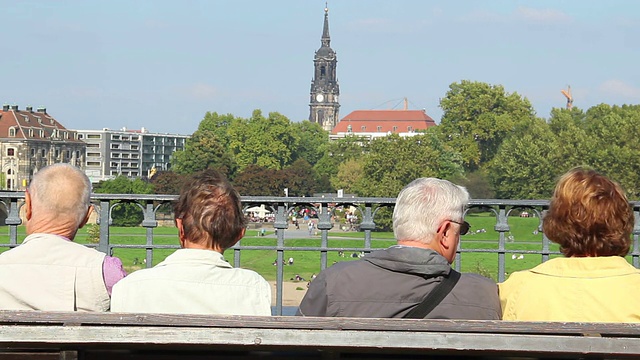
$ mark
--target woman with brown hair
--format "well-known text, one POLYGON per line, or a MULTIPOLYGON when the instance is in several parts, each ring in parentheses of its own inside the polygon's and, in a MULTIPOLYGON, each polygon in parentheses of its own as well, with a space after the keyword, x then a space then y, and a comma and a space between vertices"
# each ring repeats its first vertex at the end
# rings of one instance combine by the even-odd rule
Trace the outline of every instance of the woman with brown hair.
POLYGON ((593 170, 576 168, 563 175, 556 186, 548 212, 543 221, 543 231, 550 240, 560 245, 560 250, 566 257, 554 258, 530 270, 513 273, 499 288, 504 320, 606 322, 640 322, 640 271, 629 264, 624 257, 629 252, 634 221, 633 212, 623 191, 619 185, 593 170))

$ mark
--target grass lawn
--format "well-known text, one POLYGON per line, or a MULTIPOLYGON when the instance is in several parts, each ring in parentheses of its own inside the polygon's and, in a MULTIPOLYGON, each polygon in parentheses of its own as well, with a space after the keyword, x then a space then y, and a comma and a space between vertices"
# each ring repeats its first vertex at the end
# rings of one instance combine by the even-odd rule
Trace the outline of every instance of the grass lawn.
MULTIPOLYGON (((472 225, 470 233, 461 237, 461 248, 465 250, 484 249, 498 249, 499 233, 494 230, 496 222, 495 217, 484 214, 469 214, 466 219, 472 225), (485 232, 475 233, 482 228, 485 232)), ((506 240, 505 249, 515 251, 542 250, 542 233, 535 233, 538 226, 538 218, 529 218, 509 217, 509 223, 511 230, 505 234, 506 240)), ((306 279, 320 271, 320 253, 315 251, 285 251, 284 258, 294 257, 294 264, 284 266, 284 278, 288 280, 298 274, 306 279)), ((276 250, 243 250, 240 255, 240 263, 242 267, 254 270, 269 280, 276 280, 276 268, 273 264, 277 256, 276 250)), ((461 268, 463 272, 477 272, 497 279, 498 255, 489 253, 465 253, 461 253, 461 268)), ((139 227, 130 228, 112 227, 110 231, 111 244, 140 245, 146 244, 146 229, 139 227)), ((328 236, 338 238, 329 240, 329 246, 339 248, 355 248, 364 247, 364 232, 331 231, 328 236)), ((146 249, 129 249, 115 248, 113 253, 122 260, 126 270, 131 272, 146 266, 143 261, 146 257, 146 249)), ((524 254, 522 259, 512 258, 512 254, 506 253, 506 272, 509 274, 515 271, 532 268, 543 260, 540 254, 524 254)), ((154 244, 178 245, 177 229, 173 227, 158 227, 153 230, 154 244)), ((276 246, 276 239, 272 238, 258 237, 258 230, 248 230, 241 243, 245 246, 276 246)), ((385 248, 395 243, 393 232, 372 232, 372 248, 385 248)), ((319 237, 301 239, 285 239, 285 247, 320 247, 319 237)), ((336 262, 357 260, 350 256, 354 251, 345 251, 342 258, 336 250, 327 252, 328 266, 336 262)), ((158 249, 153 251, 153 265, 159 263, 175 250, 171 249, 158 249)), ((86 227, 79 231, 75 241, 81 243, 89 243, 86 227)), ((25 229, 23 225, 17 229, 20 242, 25 236, 25 229)), ((224 257, 233 264, 234 251, 228 250, 224 257)), ((6 233, 0 235, 0 243, 8 243, 8 226, 6 233)), ((550 244, 550 250, 555 251, 559 250, 556 244, 550 244)))

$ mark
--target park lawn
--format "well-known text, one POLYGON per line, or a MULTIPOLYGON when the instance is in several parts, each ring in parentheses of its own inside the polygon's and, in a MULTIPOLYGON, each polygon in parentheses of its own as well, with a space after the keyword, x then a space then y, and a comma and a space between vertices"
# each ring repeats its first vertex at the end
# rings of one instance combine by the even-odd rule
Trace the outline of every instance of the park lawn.
MULTIPOLYGON (((510 217, 508 221, 512 231, 505 234, 507 237, 505 246, 508 251, 542 250, 542 233, 534 234, 538 226, 538 218, 528 218, 510 217), (513 236, 513 240, 508 239, 509 235, 513 236)), ((492 215, 484 214, 469 214, 466 219, 472 226, 472 230, 485 229, 486 232, 470 234, 461 237, 461 249, 467 250, 482 249, 498 249, 499 234, 494 229, 496 221, 492 215)), ((289 280, 297 274, 307 279, 321 270, 321 255, 319 251, 299 250, 285 250, 284 255, 285 262, 289 257, 294 257, 294 265, 284 265, 284 279, 289 280)), ((276 268, 273 264, 277 256, 276 250, 242 250, 240 254, 240 264, 242 268, 252 269, 271 281, 276 279, 276 268)), ((498 254, 492 253, 472 253, 462 252, 461 257, 461 271, 466 272, 476 272, 497 280, 498 254)), ((154 249, 152 266, 162 261, 178 247, 177 229, 173 227, 158 227, 153 229, 154 244, 175 246, 175 249, 154 249)), ((128 245, 145 245, 147 228, 138 227, 110 227, 111 244, 128 245)), ((512 253, 506 253, 505 264, 507 275, 520 270, 530 269, 542 262, 542 256, 538 254, 527 254, 515 253, 516 259, 512 259, 512 253), (524 258, 518 259, 521 254, 524 258)), ((147 266, 143 262, 146 257, 146 249, 135 249, 113 248, 113 255, 120 257, 128 273, 147 266)), ((351 232, 333 231, 328 234, 341 238, 328 239, 329 247, 344 249, 364 247, 364 232, 351 232)), ((258 237, 258 230, 248 230, 240 243, 245 246, 276 246, 276 238, 258 237)), ((392 232, 372 232, 372 248, 385 248, 396 243, 392 232)), ((320 247, 321 241, 319 236, 314 238, 294 239, 285 239, 285 247, 320 247)), ((329 267, 336 262, 357 260, 351 256, 356 250, 343 250, 343 256, 339 256, 339 250, 327 251, 327 263, 329 267)), ((88 243, 87 227, 79 230, 76 240, 80 243, 88 243)), ((224 257, 233 265, 234 250, 227 250, 224 257)), ((24 225, 17 228, 19 241, 25 238, 24 225)), ((0 243, 8 243, 8 229, 5 234, 0 234, 0 243)), ((551 251, 558 251, 558 245, 551 243, 549 247, 551 251)), ((267 231, 268 236, 274 231, 267 231)))

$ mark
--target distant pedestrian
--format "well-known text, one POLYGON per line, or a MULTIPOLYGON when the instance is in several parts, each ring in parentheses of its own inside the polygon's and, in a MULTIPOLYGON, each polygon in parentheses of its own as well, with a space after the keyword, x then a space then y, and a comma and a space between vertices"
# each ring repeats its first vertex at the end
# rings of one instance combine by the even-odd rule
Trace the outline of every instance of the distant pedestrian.
POLYGON ((295 264, 294 263, 294 258, 292 257, 291 256, 288 260, 288 264, 291 265, 295 264))
POLYGON ((308 230, 309 236, 312 236, 314 231, 314 224, 311 220, 308 225, 308 230))

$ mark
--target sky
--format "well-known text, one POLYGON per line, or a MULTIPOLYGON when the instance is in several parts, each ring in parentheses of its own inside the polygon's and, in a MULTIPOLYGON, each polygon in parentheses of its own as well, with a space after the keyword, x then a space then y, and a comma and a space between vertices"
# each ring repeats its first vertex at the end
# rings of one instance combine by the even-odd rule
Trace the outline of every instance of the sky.
MULTIPOLYGON (((325 0, 108 0, 0 0, 2 52, 0 59, 0 103, 47 108, 47 112, 69 129, 145 129, 159 133, 192 134, 207 111, 248 118, 255 108, 266 114, 276 111, 297 122, 308 118, 314 52, 320 47, 325 0)), ((402 99, 407 97, 410 109, 423 109, 439 123, 442 113, 438 103, 452 83, 468 80, 500 85, 529 99, 540 117, 548 118, 551 108, 565 106, 566 100, 560 91, 571 85, 575 106, 584 109, 600 104, 640 104, 640 0, 452 0, 333 0, 328 2, 331 46, 337 52, 341 118, 354 110, 402 108, 402 99)))

